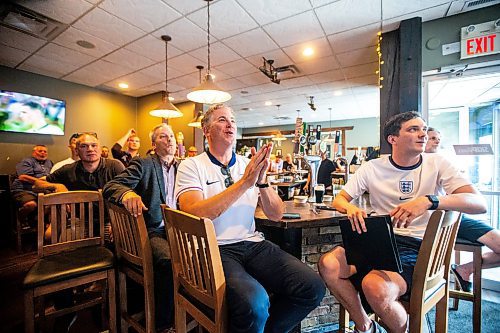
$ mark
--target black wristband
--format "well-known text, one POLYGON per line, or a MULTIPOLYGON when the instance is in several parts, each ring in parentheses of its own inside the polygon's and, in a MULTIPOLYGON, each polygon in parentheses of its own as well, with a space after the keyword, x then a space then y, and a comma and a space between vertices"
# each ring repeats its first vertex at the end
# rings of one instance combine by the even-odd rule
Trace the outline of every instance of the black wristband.
POLYGON ((268 188, 269 186, 269 184, 267 183, 261 184, 255 183, 255 186, 258 188, 268 188))
POLYGON ((439 200, 437 196, 433 195, 426 195, 426 196, 431 203, 431 207, 427 210, 436 210, 438 208, 439 204, 439 200))

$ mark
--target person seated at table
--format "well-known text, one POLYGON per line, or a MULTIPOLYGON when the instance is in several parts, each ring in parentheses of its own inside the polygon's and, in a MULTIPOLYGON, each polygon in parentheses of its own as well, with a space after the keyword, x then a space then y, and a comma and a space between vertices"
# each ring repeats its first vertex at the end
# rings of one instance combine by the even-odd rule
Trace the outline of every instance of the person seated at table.
POLYGON ((101 156, 104 158, 109 158, 109 148, 106 146, 102 146, 101 151, 101 156))
POLYGON ((289 153, 287 153, 285 157, 285 161, 283 161, 283 170, 289 172, 295 172, 297 169, 296 165, 294 164, 293 163, 292 155, 289 153))
MULTIPOLYGON (((46 177, 52 167, 52 161, 48 157, 48 148, 44 145, 35 145, 33 147, 31 157, 25 158, 16 165, 16 176, 26 175, 38 178, 46 177)), ((37 204, 37 194, 33 192, 31 185, 23 182, 19 179, 15 179, 12 184, 11 187, 12 196, 19 208, 18 213, 18 217, 22 224, 26 223, 26 219, 33 214, 36 214, 37 204)))
POLYGON ((196 147, 194 146, 190 146, 188 149, 187 154, 189 155, 186 157, 193 157, 197 155, 198 153, 198 151, 196 147))
MULTIPOLYGON (((66 165, 47 176, 45 180, 25 175, 18 177, 23 181, 32 184, 34 189, 47 190, 53 190, 57 192, 84 190, 96 191, 103 188, 105 184, 119 174, 125 169, 122 163, 116 160, 102 158, 100 143, 95 133, 81 133, 76 140, 76 148, 80 160, 74 163, 66 165)), ((106 219, 105 232, 105 241, 112 242, 110 224, 108 219, 106 219)), ((47 229, 45 237, 50 237, 51 230, 47 229)))
POLYGON ((159 331, 163 331, 174 326, 174 308, 173 277, 169 247, 161 211, 160 204, 166 204, 174 210, 177 206, 174 196, 174 186, 178 163, 174 156, 177 144, 173 130, 169 125, 163 123, 153 128, 150 135, 155 154, 147 155, 143 158, 134 158, 126 170, 105 185, 102 195, 109 201, 123 205, 130 213, 136 216, 143 214, 149 237, 153 256, 155 297, 155 314, 156 326, 159 331))
POLYGON ((417 112, 411 111, 395 115, 388 120, 384 127, 384 137, 392 147, 392 153, 363 164, 347 183, 332 204, 339 212, 346 213, 355 231, 361 233, 366 231, 365 222, 368 213, 349 202, 360 196, 366 191, 370 193, 370 204, 377 214, 390 214, 392 218, 398 249, 402 262, 403 272, 373 270, 369 267, 355 267, 347 264, 345 251, 340 245, 321 257, 319 263, 319 271, 331 292, 347 310, 354 321, 356 332, 386 332, 379 324, 370 320, 362 305, 358 291, 363 293, 370 307, 388 328, 390 332, 405 332, 407 328, 407 313, 398 299, 410 292, 414 267, 423 235, 432 211, 437 209, 458 211, 473 214, 484 213, 487 208, 485 200, 474 186, 456 169, 452 163, 438 154, 423 154, 427 140, 427 125, 417 112))
MULTIPOLYGON (((492 268, 500 266, 500 231, 485 223, 472 218, 467 215, 463 215, 459 227, 457 237, 463 239, 473 242, 478 242, 489 248, 493 252, 486 252, 482 254, 482 258, 481 265, 482 269, 492 268)), ((464 291, 470 292, 472 289, 471 275, 473 274, 473 261, 460 265, 452 264, 452 271, 455 276, 459 286, 464 291)), ((426 145, 425 153, 437 153, 441 142, 441 134, 439 130, 429 127, 428 132, 429 139, 426 145)))
POLYGON ((177 176, 175 193, 181 210, 195 215, 210 218, 213 223, 219 247, 226 283, 226 299, 229 323, 228 332, 234 333, 243 332, 290 332, 311 311, 319 305, 325 293, 325 288, 320 276, 299 260, 263 238, 262 234, 256 231, 254 216, 257 204, 261 205, 263 211, 270 220, 281 220, 285 206, 276 192, 265 182, 266 172, 270 163, 269 158, 273 143, 264 145, 258 152, 252 147, 252 160, 233 153, 237 130, 233 109, 222 104, 216 104, 207 111, 202 121, 202 129, 208 141, 208 151, 183 161, 179 166, 177 176), (268 293, 273 293, 272 301, 268 293))
POLYGON ((122 162, 126 168, 129 164, 133 157, 139 156, 140 143, 140 139, 137 135, 135 129, 132 128, 113 145, 111 149, 113 158, 114 158, 122 162), (128 148, 123 149, 126 143, 128 148))
POLYGON ((271 159, 271 162, 269 168, 269 172, 274 173, 281 173, 283 170, 283 163, 282 156, 281 154, 277 154, 274 159, 271 159))
POLYGON ((320 184, 324 184, 326 190, 327 189, 331 189, 332 183, 332 174, 330 174, 336 170, 336 165, 334 162, 327 158, 327 152, 320 151, 320 155, 322 160, 319 167, 317 177, 317 183, 320 184))
POLYGON ((79 160, 78 151, 77 153, 76 145, 76 141, 77 139, 80 135, 80 133, 75 133, 71 135, 68 144, 67 148, 68 147, 70 151, 71 155, 70 157, 64 160, 55 163, 50 171, 50 173, 52 173, 59 169, 63 166, 69 164, 71 164, 79 160))

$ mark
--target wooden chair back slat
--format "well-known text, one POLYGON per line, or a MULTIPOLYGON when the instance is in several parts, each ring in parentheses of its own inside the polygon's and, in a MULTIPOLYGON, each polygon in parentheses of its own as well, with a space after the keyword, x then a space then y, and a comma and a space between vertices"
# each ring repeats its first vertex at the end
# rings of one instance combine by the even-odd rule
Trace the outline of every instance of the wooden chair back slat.
POLYGON ((435 210, 431 216, 428 223, 418 256, 414 271, 410 301, 410 332, 413 332, 412 328, 412 322, 415 327, 421 324, 421 314, 426 312, 426 310, 439 302, 446 306, 440 306, 440 318, 445 318, 437 322, 441 328, 447 323, 442 321, 447 319, 448 282, 451 256, 455 242, 461 217, 460 213, 453 211, 449 211, 435 210), (432 298, 428 293, 433 289, 432 298), (445 312, 444 316, 441 316, 441 312, 445 312), (437 293, 436 287, 441 292, 437 293), (439 301, 445 298, 445 301, 439 301), (414 315, 419 318, 413 318, 414 315))
POLYGON ((154 319, 155 314, 154 293, 154 284, 152 254, 150 242, 144 219, 142 215, 135 217, 128 212, 125 208, 111 203, 107 204, 113 230, 115 237, 115 246, 119 264, 118 268, 121 276, 120 293, 121 297, 125 298, 121 300, 122 324, 122 331, 127 332, 130 325, 141 332, 152 333, 156 332, 154 319), (145 298, 145 306, 144 310, 145 324, 134 315, 128 313, 126 290, 126 280, 125 275, 131 277, 136 281, 143 285, 145 298))
POLYGON ((152 256, 150 243, 143 216, 141 214, 137 217, 132 216, 125 208, 108 203, 108 207, 110 215, 112 226, 116 236, 115 244, 117 256, 120 260, 124 260, 138 267, 143 268, 146 262, 152 259, 145 259, 145 252, 148 252, 150 258, 152 256))
POLYGON ((104 244, 104 205, 101 193, 96 191, 71 191, 69 192, 46 194, 39 194, 38 199, 39 225, 38 232, 38 255, 41 257, 64 251, 81 247, 104 244), (48 218, 50 221, 51 235, 50 239, 44 239, 44 226, 48 218), (94 224, 99 225, 99 233, 94 233, 94 224), (94 211, 96 207, 99 216, 95 216, 94 211), (48 210, 48 214, 43 213, 48 210))
POLYGON ((214 227, 212 223, 209 219, 201 218, 176 210, 170 209, 163 205, 162 209, 166 223, 172 255, 174 274, 174 280, 177 285, 182 285, 189 294, 197 299, 204 304, 214 309, 218 307, 222 310, 222 304, 225 291, 225 282, 220 255, 216 240, 214 227))

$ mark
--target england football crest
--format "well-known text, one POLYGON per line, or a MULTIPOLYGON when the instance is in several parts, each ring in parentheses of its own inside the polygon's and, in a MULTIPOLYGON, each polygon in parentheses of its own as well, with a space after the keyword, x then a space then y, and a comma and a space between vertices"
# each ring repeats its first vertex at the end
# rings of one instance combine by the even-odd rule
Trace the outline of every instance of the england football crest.
POLYGON ((413 192, 413 181, 405 181, 401 180, 399 183, 399 188, 401 193, 405 194, 409 194, 413 192))

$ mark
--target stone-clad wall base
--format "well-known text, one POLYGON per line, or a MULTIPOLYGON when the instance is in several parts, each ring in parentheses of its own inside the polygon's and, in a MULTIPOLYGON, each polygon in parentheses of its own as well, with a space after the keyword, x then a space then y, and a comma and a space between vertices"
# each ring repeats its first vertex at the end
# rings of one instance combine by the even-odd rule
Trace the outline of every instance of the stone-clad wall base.
MULTIPOLYGON (((302 261, 318 273, 317 264, 321 255, 329 251, 342 242, 339 226, 330 226, 332 227, 310 228, 304 228, 302 231, 302 261)), ((327 288, 325 296, 320 305, 309 314, 301 323, 301 332, 314 333, 320 333, 336 331, 338 328, 338 317, 339 305, 335 297, 331 295, 327 288)))

